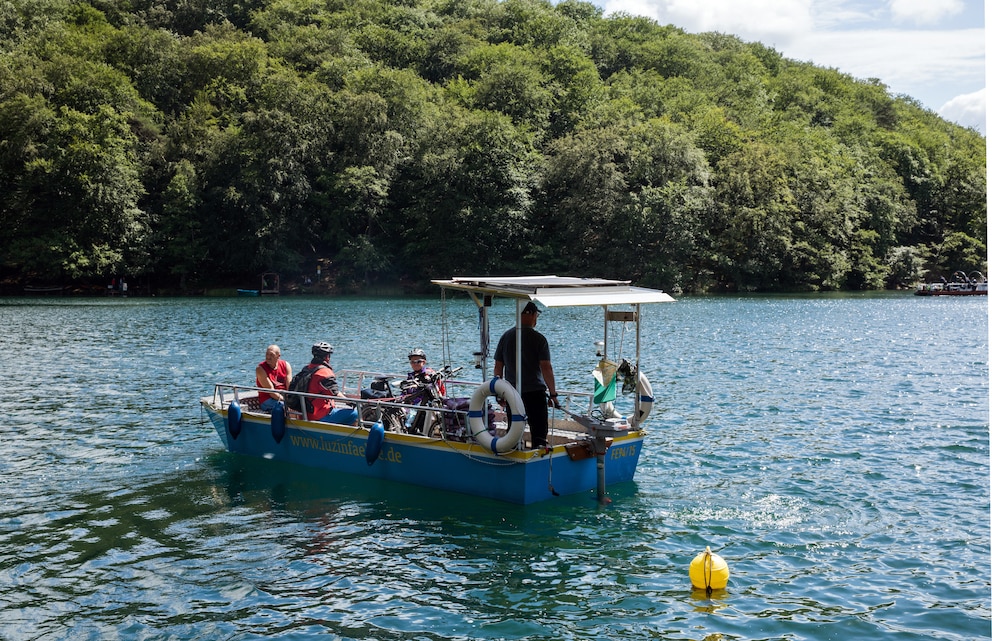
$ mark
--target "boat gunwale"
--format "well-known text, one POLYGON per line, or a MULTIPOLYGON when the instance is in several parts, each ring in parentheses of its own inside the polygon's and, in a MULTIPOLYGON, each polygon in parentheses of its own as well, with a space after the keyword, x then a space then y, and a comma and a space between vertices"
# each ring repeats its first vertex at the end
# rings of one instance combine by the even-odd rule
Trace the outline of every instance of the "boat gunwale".
MULTIPOLYGON (((453 451, 488 464, 526 464, 539 462, 546 459, 570 456, 567 446, 575 444, 592 444, 595 439, 590 433, 573 432, 576 438, 569 438, 552 446, 550 450, 532 449, 517 449, 497 454, 473 441, 458 441, 420 435, 389 431, 384 433, 384 443, 420 449, 435 450, 442 448, 453 451)), ((363 440, 368 438, 371 429, 364 425, 347 425, 292 418, 286 418, 286 425, 302 432, 343 439, 352 438, 363 440)), ((634 428, 620 432, 610 438, 609 448, 635 441, 643 441, 647 434, 646 430, 634 428)), ((217 406, 211 396, 201 397, 201 404, 226 421, 228 410, 227 406, 217 406)), ((242 417, 260 426, 268 427, 270 415, 262 412, 243 411, 242 417)))
MULTIPOLYGON (((496 454, 482 446, 473 439, 465 441, 392 431, 385 432, 385 440, 417 447, 434 447, 441 445, 476 455, 481 454, 492 461, 511 459, 518 463, 549 456, 567 455, 566 444, 593 442, 596 437, 595 432, 575 421, 562 419, 554 429, 561 441, 552 445, 549 452, 539 449, 514 449, 504 453, 496 454)), ((215 383, 213 395, 201 397, 200 401, 202 405, 226 418, 230 403, 237 399, 240 405, 242 400, 257 398, 257 393, 270 390, 264 388, 226 383, 215 383), (222 393, 221 389, 230 389, 228 394, 222 393)), ((344 425, 286 415, 285 425, 299 430, 347 437, 368 438, 371 421, 360 420, 358 425, 344 425)), ((364 399, 346 395, 331 398, 346 403, 381 405, 399 407, 421 411, 461 414, 466 412, 447 408, 426 408, 422 406, 391 402, 380 399, 364 399)), ((647 432, 641 428, 610 431, 609 437, 614 443, 636 438, 643 439, 647 432)), ((271 414, 242 407, 242 415, 260 423, 270 421, 271 414)), ((578 396, 593 396, 584 392, 569 392, 578 396)), ((319 397, 323 395, 298 393, 302 396, 319 397)), ((463 384, 473 385, 474 383, 459 381, 463 384)), ((356 370, 342 370, 352 373, 356 370)))

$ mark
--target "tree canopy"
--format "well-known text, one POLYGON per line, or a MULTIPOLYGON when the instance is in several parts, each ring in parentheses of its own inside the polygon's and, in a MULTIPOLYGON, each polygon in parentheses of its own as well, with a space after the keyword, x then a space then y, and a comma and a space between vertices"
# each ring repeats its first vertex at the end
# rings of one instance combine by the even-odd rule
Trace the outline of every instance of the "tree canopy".
POLYGON ((770 47, 717 33, 695 35, 639 16, 609 15, 588 2, 533 0, 130 0, 8 0, 0 4, 0 213, 5 223, 0 248, 0 278, 9 283, 139 278, 163 288, 196 289, 217 281, 277 270, 291 277, 325 264, 341 288, 358 289, 377 283, 420 283, 461 273, 554 273, 631 279, 645 285, 688 291, 805 291, 905 286, 926 275, 988 269, 985 137, 939 118, 908 96, 892 95, 883 84, 785 58, 770 47))

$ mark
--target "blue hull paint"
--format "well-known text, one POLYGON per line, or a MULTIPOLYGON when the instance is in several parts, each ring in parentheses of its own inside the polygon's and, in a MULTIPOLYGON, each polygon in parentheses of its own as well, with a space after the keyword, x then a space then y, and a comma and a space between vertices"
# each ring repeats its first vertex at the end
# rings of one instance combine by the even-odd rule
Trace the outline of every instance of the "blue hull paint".
MULTIPOLYGON (((528 504, 553 498, 555 492, 562 495, 593 491, 597 488, 597 461, 595 456, 573 461, 563 447, 556 447, 550 456, 541 456, 534 451, 518 452, 497 456, 474 444, 435 441, 420 437, 387 432, 378 459, 370 466, 366 460, 367 429, 287 419, 284 439, 276 443, 268 417, 243 413, 239 437, 233 440, 227 429, 227 412, 203 403, 218 436, 230 452, 369 477, 457 492, 513 503, 528 504)), ((643 432, 635 431, 615 438, 605 457, 605 480, 608 485, 633 479, 643 443, 643 432)))

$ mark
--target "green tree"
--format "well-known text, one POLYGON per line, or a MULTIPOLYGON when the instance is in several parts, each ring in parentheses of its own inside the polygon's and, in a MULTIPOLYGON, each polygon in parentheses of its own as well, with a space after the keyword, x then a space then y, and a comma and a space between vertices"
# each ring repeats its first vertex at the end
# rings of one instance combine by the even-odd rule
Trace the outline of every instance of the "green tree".
POLYGON ((987 261, 988 253, 986 244, 961 232, 952 232, 935 249, 932 259, 932 266, 931 271, 940 274, 950 275, 957 271, 963 271, 966 275, 976 271, 987 276, 988 265, 987 261))
POLYGON ((980 269, 988 222, 985 138, 941 119, 908 96, 893 96, 884 84, 785 58, 773 49, 726 34, 694 34, 642 17, 611 15, 583 0, 234 0, 12 1, 0 4, 0 215, 13 222, 0 239, 0 271, 4 281, 29 278, 100 278, 108 271, 144 272, 192 288, 205 278, 254 278, 258 270, 295 271, 317 259, 333 259, 347 287, 384 279, 406 282, 465 270, 610 275, 692 290, 873 288, 904 285, 921 269, 980 269))
POLYGON ((209 256, 211 240, 209 230, 203 228, 198 213, 200 206, 200 187, 194 165, 187 159, 177 163, 174 173, 165 190, 163 198, 163 209, 153 242, 156 254, 170 275, 178 278, 177 286, 185 292, 201 276, 200 271, 209 256))
MULTIPOLYGON (((104 106, 91 115, 64 108, 37 112, 44 115, 24 123, 39 127, 32 132, 22 130, 22 141, 34 137, 36 142, 22 150, 29 153, 11 163, 8 186, 13 197, 7 208, 16 210, 8 235, 7 265, 42 278, 76 278, 120 272, 127 268, 124 259, 127 249, 142 242, 148 230, 148 221, 137 205, 142 189, 135 150, 136 142, 124 116, 104 106)), ((0 112, 0 120, 6 120, 7 114, 0 112)), ((26 100, 21 106, 33 105, 26 100)))
POLYGON ((793 254, 792 222, 797 210, 794 193, 790 190, 786 159, 774 148, 762 143, 752 143, 721 161, 714 176, 715 204, 709 226, 713 240, 710 267, 716 276, 720 287, 735 290, 767 290, 784 286, 783 273, 790 262, 801 267, 803 255, 812 253, 802 244, 793 254))
POLYGON ((558 137, 571 130, 580 122, 584 114, 594 105, 605 99, 606 90, 593 63, 575 46, 558 46, 550 49, 545 64, 546 74, 550 79, 548 86, 552 109, 550 115, 550 136, 558 137))
POLYGON ((511 269, 518 260, 532 207, 533 177, 536 158, 531 137, 517 129, 507 116, 490 112, 453 110, 430 121, 421 138, 423 144, 402 171, 393 190, 393 206, 403 214, 391 233, 401 233, 402 260, 414 274, 434 277, 466 269, 482 272, 511 269))

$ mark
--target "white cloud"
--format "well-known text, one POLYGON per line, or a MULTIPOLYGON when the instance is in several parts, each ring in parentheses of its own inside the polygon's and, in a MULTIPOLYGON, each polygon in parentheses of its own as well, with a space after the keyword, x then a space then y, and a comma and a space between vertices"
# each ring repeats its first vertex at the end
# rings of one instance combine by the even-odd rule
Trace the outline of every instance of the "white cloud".
POLYGON ((921 96, 918 88, 970 83, 972 87, 983 84, 985 46, 983 29, 947 31, 920 31, 878 30, 840 31, 812 33, 779 49, 786 56, 824 66, 834 67, 857 78, 878 78, 896 93, 906 93, 935 108, 947 99, 932 101, 933 95, 921 96))
POLYGON ((963 11, 964 5, 961 0, 890 0, 889 4, 893 16, 897 22, 912 22, 919 25, 931 24, 949 16, 957 14, 963 11))
POLYGON ((870 25, 876 22, 881 14, 887 15, 889 11, 883 6, 877 6, 877 2, 862 2, 846 0, 839 0, 831 2, 823 2, 818 0, 813 7, 813 12, 816 30, 829 30, 837 28, 853 28, 857 25, 870 25))
POLYGON ((621 12, 650 17, 662 24, 672 24, 692 33, 715 31, 736 35, 746 41, 757 41, 774 48, 787 57, 838 70, 859 79, 877 78, 895 94, 909 95, 929 109, 936 110, 956 96, 968 94, 985 85, 985 31, 982 24, 984 15, 979 0, 592 0, 603 7, 605 15, 621 12), (917 29, 900 29, 897 24, 919 24, 917 29))
POLYGON ((967 127, 972 127, 984 135, 986 134, 986 90, 984 89, 976 92, 955 97, 942 106, 938 112, 941 117, 967 127))
POLYGON ((802 33, 812 28, 812 0, 693 0, 604 0, 602 4, 605 13, 623 12, 650 17, 662 24, 673 24, 690 32, 716 31, 738 35, 744 39, 768 41, 791 37, 797 33, 802 33))

